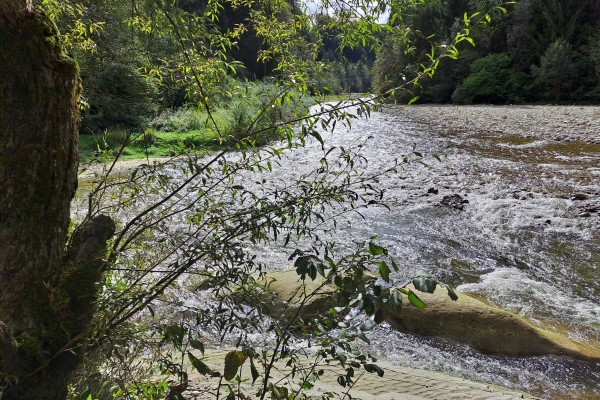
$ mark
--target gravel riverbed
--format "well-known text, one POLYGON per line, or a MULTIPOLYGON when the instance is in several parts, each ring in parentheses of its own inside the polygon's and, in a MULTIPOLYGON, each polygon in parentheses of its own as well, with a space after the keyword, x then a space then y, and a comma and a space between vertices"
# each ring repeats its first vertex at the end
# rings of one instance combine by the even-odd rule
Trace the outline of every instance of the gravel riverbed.
POLYGON ((467 106, 445 105, 413 105, 409 106, 385 106, 382 111, 388 113, 404 116, 409 119, 430 124, 432 128, 447 130, 485 131, 502 135, 541 139, 558 142, 569 141, 579 141, 600 144, 600 106, 513 106, 499 106, 485 105, 467 106))

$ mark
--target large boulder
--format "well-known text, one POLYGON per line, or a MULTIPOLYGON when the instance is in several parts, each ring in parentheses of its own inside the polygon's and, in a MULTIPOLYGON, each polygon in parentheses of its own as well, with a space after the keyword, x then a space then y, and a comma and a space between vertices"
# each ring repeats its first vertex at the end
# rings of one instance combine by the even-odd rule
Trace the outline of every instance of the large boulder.
POLYGON ((303 281, 295 270, 287 270, 267 274, 263 279, 266 286, 266 291, 263 297, 264 306, 273 315, 279 315, 283 316, 286 313, 303 317, 308 317, 315 316, 326 311, 333 306, 331 296, 335 290, 335 286, 330 284, 326 284, 324 279, 319 275, 314 281, 308 277, 303 281))
MULTIPOLYGON (((600 350, 572 340, 564 336, 536 327, 518 315, 501 309, 495 308, 464 293, 458 293, 458 301, 450 301, 445 290, 439 288, 432 294, 418 292, 418 296, 426 303, 426 309, 419 309, 411 305, 408 299, 404 298, 401 312, 395 311, 388 305, 383 306, 387 320, 392 326, 400 331, 425 336, 438 336, 462 343, 467 343, 484 354, 498 354, 519 357, 545 355, 560 355, 600 363, 600 350)), ((410 284, 408 289, 415 290, 410 284)))
MULTIPOLYGON (((266 288, 265 293, 261 296, 263 305, 272 315, 279 315, 284 316, 286 313, 291 316, 296 315, 303 318, 308 317, 313 317, 327 312, 330 308, 338 305, 335 300, 335 293, 336 289, 334 285, 326 283, 324 278, 320 275, 314 280, 307 276, 303 282, 295 270, 286 270, 267 274, 263 279, 266 288)), ((363 278, 364 283, 377 277, 366 273, 363 278)))
MULTIPOLYGON (((403 332, 425 336, 434 336, 446 338, 457 342, 469 344, 482 353, 503 355, 519 357, 545 355, 559 355, 592 362, 600 362, 600 349, 573 340, 561 335, 536 327, 526 320, 516 314, 493 307, 464 293, 458 293, 458 301, 451 301, 443 289, 439 288, 432 294, 417 292, 419 297, 426 303, 426 309, 419 309, 411 305, 407 298, 403 296, 402 312, 395 311, 388 305, 383 305, 387 322, 396 329, 403 332)), ((274 315, 283 315, 287 313, 304 317, 314 316, 320 313, 325 313, 331 307, 337 305, 332 301, 333 285, 326 285, 320 276, 314 281, 307 277, 303 282, 294 270, 266 274, 265 280, 268 284, 267 293, 272 294, 268 310, 274 315)), ((407 289, 415 290, 410 284, 407 289)), ((375 279, 371 275, 366 279, 375 279)))

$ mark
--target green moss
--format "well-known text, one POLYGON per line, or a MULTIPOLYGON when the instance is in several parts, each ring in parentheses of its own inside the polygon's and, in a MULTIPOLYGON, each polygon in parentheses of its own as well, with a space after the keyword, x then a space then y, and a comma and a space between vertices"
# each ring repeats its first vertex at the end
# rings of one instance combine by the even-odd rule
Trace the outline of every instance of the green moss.
POLYGON ((17 344, 20 354, 24 355, 28 359, 35 360, 36 363, 40 364, 47 360, 49 355, 47 351, 44 350, 42 344, 38 338, 35 338, 26 333, 16 337, 15 340, 17 344))

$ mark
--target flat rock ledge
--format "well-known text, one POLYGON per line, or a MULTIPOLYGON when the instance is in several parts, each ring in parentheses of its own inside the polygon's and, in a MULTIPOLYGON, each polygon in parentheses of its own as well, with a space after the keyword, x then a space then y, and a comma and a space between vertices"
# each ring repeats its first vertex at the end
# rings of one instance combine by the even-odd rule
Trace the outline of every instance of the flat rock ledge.
MULTIPOLYGON (((466 343, 483 353, 518 357, 552 355, 562 356, 593 363, 600 363, 600 346, 591 346, 550 331, 539 328, 514 313, 493 307, 464 293, 458 293, 459 301, 451 301, 444 290, 439 288, 432 294, 416 292, 427 305, 425 309, 418 309, 410 304, 404 295, 402 311, 398 312, 385 304, 383 308, 386 315, 386 321, 394 328, 402 332, 426 336, 442 337, 460 343, 466 343)), ((270 312, 275 315, 283 315, 284 310, 291 314, 307 317, 326 312, 333 305, 326 300, 334 290, 333 286, 322 285, 323 281, 320 276, 313 282, 308 277, 304 283, 293 270, 267 274, 265 279, 269 282, 269 292, 279 293, 272 302, 270 312), (305 305, 298 311, 299 306, 303 301, 305 305), (316 294, 306 298, 316 290, 316 294)))
MULTIPOLYGON (((377 362, 378 366, 384 370, 384 377, 379 377, 375 374, 365 374, 349 391, 336 384, 337 377, 344 372, 343 367, 331 365, 319 365, 316 369, 323 369, 324 373, 311 389, 305 392, 310 398, 320 398, 324 394, 328 392, 340 394, 340 399, 347 390, 350 399, 365 400, 497 400, 539 399, 528 394, 499 386, 466 380, 458 377, 454 377, 444 373, 396 366, 382 362, 377 362)), ((213 399, 217 388, 218 378, 209 378, 201 375, 194 371, 189 377, 191 382, 185 394, 186 398, 197 399, 213 399)), ((206 356, 203 360, 210 368, 222 373, 224 369, 224 360, 227 350, 207 350, 206 356)), ((291 371, 291 367, 286 367, 284 363, 276 363, 272 378, 276 381, 291 371)), ((244 382, 244 388, 251 394, 259 390, 260 378, 252 387, 249 382, 244 382)), ((242 376, 249 377, 251 372, 247 361, 242 368, 242 376)), ((304 359, 306 365, 313 360, 310 356, 304 359)), ((262 372, 262 365, 257 362, 257 368, 262 372)), ((283 384, 291 389, 296 387, 283 384)), ((282 382, 288 381, 283 378, 282 382)))

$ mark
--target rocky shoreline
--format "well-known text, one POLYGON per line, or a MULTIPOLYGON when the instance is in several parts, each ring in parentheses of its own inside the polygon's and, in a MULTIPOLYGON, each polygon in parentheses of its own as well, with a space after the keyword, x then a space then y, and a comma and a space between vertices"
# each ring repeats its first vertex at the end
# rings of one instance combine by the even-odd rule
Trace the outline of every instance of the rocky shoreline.
MULTIPOLYGON (((482 105, 468 106, 446 105, 413 105, 409 106, 387 105, 379 110, 396 123, 405 122, 422 126, 466 151, 502 163, 493 165, 502 174, 501 168, 509 164, 520 169, 519 177, 508 181, 515 186, 507 196, 526 203, 544 198, 553 198, 569 202, 559 216, 564 226, 581 225, 581 228, 594 230, 600 228, 600 220, 596 217, 600 207, 600 191, 598 187, 600 172, 600 106, 504 106, 482 105)), ((464 176, 461 181, 466 187, 483 192, 491 190, 464 176)), ((556 223, 547 216, 539 214, 540 226, 556 223)))
POLYGON ((382 112, 404 117, 424 123, 430 124, 433 129, 440 129, 446 131, 462 130, 467 131, 485 131, 501 135, 548 140, 556 142, 573 141, 580 141, 589 143, 600 144, 600 106, 557 106, 551 105, 541 106, 519 105, 500 106, 488 105, 462 106, 452 105, 413 105, 409 106, 382 106, 382 112))

